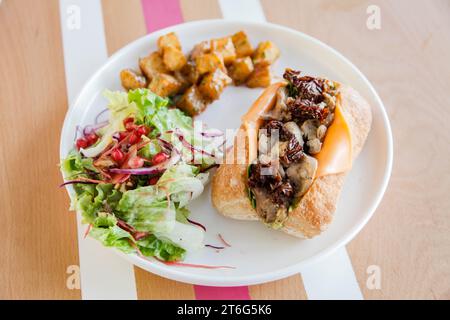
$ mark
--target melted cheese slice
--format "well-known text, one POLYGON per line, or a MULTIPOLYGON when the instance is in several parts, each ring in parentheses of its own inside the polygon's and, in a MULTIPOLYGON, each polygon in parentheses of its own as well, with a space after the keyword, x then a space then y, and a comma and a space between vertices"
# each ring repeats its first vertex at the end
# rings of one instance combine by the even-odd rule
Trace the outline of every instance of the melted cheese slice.
POLYGON ((247 134, 248 140, 248 146, 249 150, 248 159, 248 163, 250 163, 257 158, 258 136, 258 131, 262 121, 261 116, 271 110, 274 106, 276 102, 276 96, 277 90, 281 87, 286 85, 282 82, 278 82, 273 84, 266 88, 263 92, 253 104, 247 113, 242 117, 242 121, 247 134))
POLYGON ((352 163, 352 146, 350 130, 343 113, 339 104, 337 104, 335 109, 334 120, 328 129, 320 152, 315 157, 318 161, 318 168, 316 173, 316 177, 345 172, 351 169, 352 163))
MULTIPOLYGON (((318 166, 315 177, 341 173, 350 170, 352 165, 352 146, 350 129, 343 114, 339 103, 337 103, 333 122, 328 129, 320 152, 315 157, 318 161, 318 166)), ((285 85, 282 81, 268 86, 253 104, 249 110, 242 118, 248 141, 248 164, 257 158, 258 138, 258 131, 262 122, 261 116, 271 110, 274 106, 276 102, 276 93, 279 88, 285 85)))

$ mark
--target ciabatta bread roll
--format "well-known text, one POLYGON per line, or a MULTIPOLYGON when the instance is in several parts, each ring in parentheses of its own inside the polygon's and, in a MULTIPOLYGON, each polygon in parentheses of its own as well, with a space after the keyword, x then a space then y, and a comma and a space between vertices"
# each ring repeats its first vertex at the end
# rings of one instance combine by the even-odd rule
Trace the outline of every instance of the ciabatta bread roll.
POLYGON ((222 214, 230 218, 245 220, 261 220, 269 226, 300 238, 312 238, 325 230, 332 220, 344 181, 353 161, 362 149, 370 129, 372 118, 370 106, 364 98, 355 90, 348 86, 324 79, 308 77, 300 77, 299 73, 288 69, 284 75, 288 82, 275 84, 267 88, 253 106, 243 121, 240 132, 236 138, 234 148, 227 153, 227 159, 234 157, 234 163, 226 163, 221 165, 212 180, 212 204, 222 214), (262 154, 261 148, 265 149, 263 142, 269 138, 261 133, 251 134, 248 128, 253 126, 257 129, 261 128, 272 129, 276 127, 281 128, 280 141, 277 146, 279 159, 262 154), (238 156, 237 139, 244 137, 243 152, 247 162, 236 163, 238 156), (262 170, 274 164, 276 172, 269 176, 261 174, 262 170))

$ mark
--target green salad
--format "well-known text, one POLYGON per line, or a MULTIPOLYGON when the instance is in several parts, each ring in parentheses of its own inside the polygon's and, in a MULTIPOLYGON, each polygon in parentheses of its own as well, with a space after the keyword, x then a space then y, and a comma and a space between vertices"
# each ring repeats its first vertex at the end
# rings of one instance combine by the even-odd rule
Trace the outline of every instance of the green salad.
POLYGON ((61 162, 61 168, 65 181, 64 185, 71 185, 71 208, 81 213, 84 223, 89 225, 88 234, 108 247, 114 247, 126 253, 134 252, 147 257, 153 257, 165 261, 178 261, 183 259, 186 252, 203 248, 204 230, 189 219, 188 203, 202 193, 205 184, 208 180, 208 170, 216 165, 217 160, 222 156, 224 138, 221 132, 194 126, 193 120, 178 109, 170 107, 169 99, 161 98, 145 88, 127 92, 117 92, 105 91, 104 95, 108 100, 109 120, 85 127, 82 131, 77 133, 74 149, 61 162))

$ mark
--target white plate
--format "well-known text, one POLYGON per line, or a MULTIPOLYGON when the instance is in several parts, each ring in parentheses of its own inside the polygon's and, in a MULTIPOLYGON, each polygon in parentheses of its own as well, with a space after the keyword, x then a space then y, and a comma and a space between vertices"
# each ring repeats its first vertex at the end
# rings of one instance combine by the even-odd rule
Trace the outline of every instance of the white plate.
MULTIPOLYGON (((281 51, 281 56, 274 67, 275 74, 281 76, 285 67, 301 70, 307 74, 324 76, 351 85, 371 103, 373 114, 372 128, 365 146, 346 180, 333 222, 327 231, 312 240, 300 240, 267 228, 262 223, 237 221, 225 218, 216 212, 210 201, 210 187, 206 188, 204 194, 190 205, 192 219, 202 222, 207 228, 205 243, 220 244, 216 234, 221 233, 232 246, 220 252, 207 248, 187 257, 186 262, 213 265, 230 265, 236 268, 211 270, 167 266, 157 262, 150 262, 135 255, 119 254, 139 267, 164 277, 188 283, 218 286, 232 286, 256 284, 283 278, 301 271, 302 267, 329 254, 352 239, 368 221, 379 203, 386 188, 391 172, 393 148, 389 122, 382 103, 374 88, 360 71, 348 60, 332 48, 307 35, 278 25, 218 20, 211 20, 187 23, 161 30, 134 41, 113 55, 87 82, 67 114, 61 136, 60 154, 63 158, 73 146, 75 126, 92 123, 95 115, 106 106, 106 102, 101 95, 104 88, 120 90, 119 71, 127 67, 137 68, 138 59, 156 49, 156 39, 171 30, 177 33, 184 49, 188 50, 200 41, 232 34, 241 29, 246 31, 254 45, 263 40, 273 40, 281 51)), ((210 126, 224 130, 228 128, 237 128, 240 123, 240 118, 262 90, 229 86, 220 99, 211 105, 199 118, 210 126)))

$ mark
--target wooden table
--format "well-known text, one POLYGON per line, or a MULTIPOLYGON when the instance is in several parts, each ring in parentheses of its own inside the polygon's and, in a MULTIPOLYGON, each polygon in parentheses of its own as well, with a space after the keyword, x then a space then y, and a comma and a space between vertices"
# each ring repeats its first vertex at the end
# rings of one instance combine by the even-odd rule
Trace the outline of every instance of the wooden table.
MULTIPOLYGON (((311 35, 336 48, 357 65, 375 86, 385 104, 392 126, 394 138, 394 160, 393 173, 386 195, 371 221, 347 247, 359 285, 365 299, 450 299, 450 285, 450 136, 448 127, 450 106, 450 1, 427 1, 387 0, 356 1, 260 0, 268 21, 288 26, 311 35), (381 30, 369 30, 366 26, 368 5, 377 5, 381 10, 381 30), (381 270, 381 289, 372 290, 367 287, 367 267, 376 264, 381 270)), ((75 214, 68 212, 69 201, 65 190, 56 188, 62 179, 57 166, 59 159, 59 134, 67 108, 67 99, 58 0, 3 0, 0 4, 0 77, 0 212, 3 220, 0 226, 0 298, 16 299, 45 298, 80 299, 80 290, 69 290, 66 285, 68 265, 78 265, 77 235, 75 214)), ((147 32, 140 1, 102 0, 102 6, 108 54, 147 32)), ((193 286, 167 280, 135 268, 137 295, 140 299, 194 298, 193 286)), ((306 295, 300 274, 290 278, 248 288, 252 299, 305 299, 306 295)), ((218 0, 180 0, 180 7, 184 21, 222 17, 218 0)))

